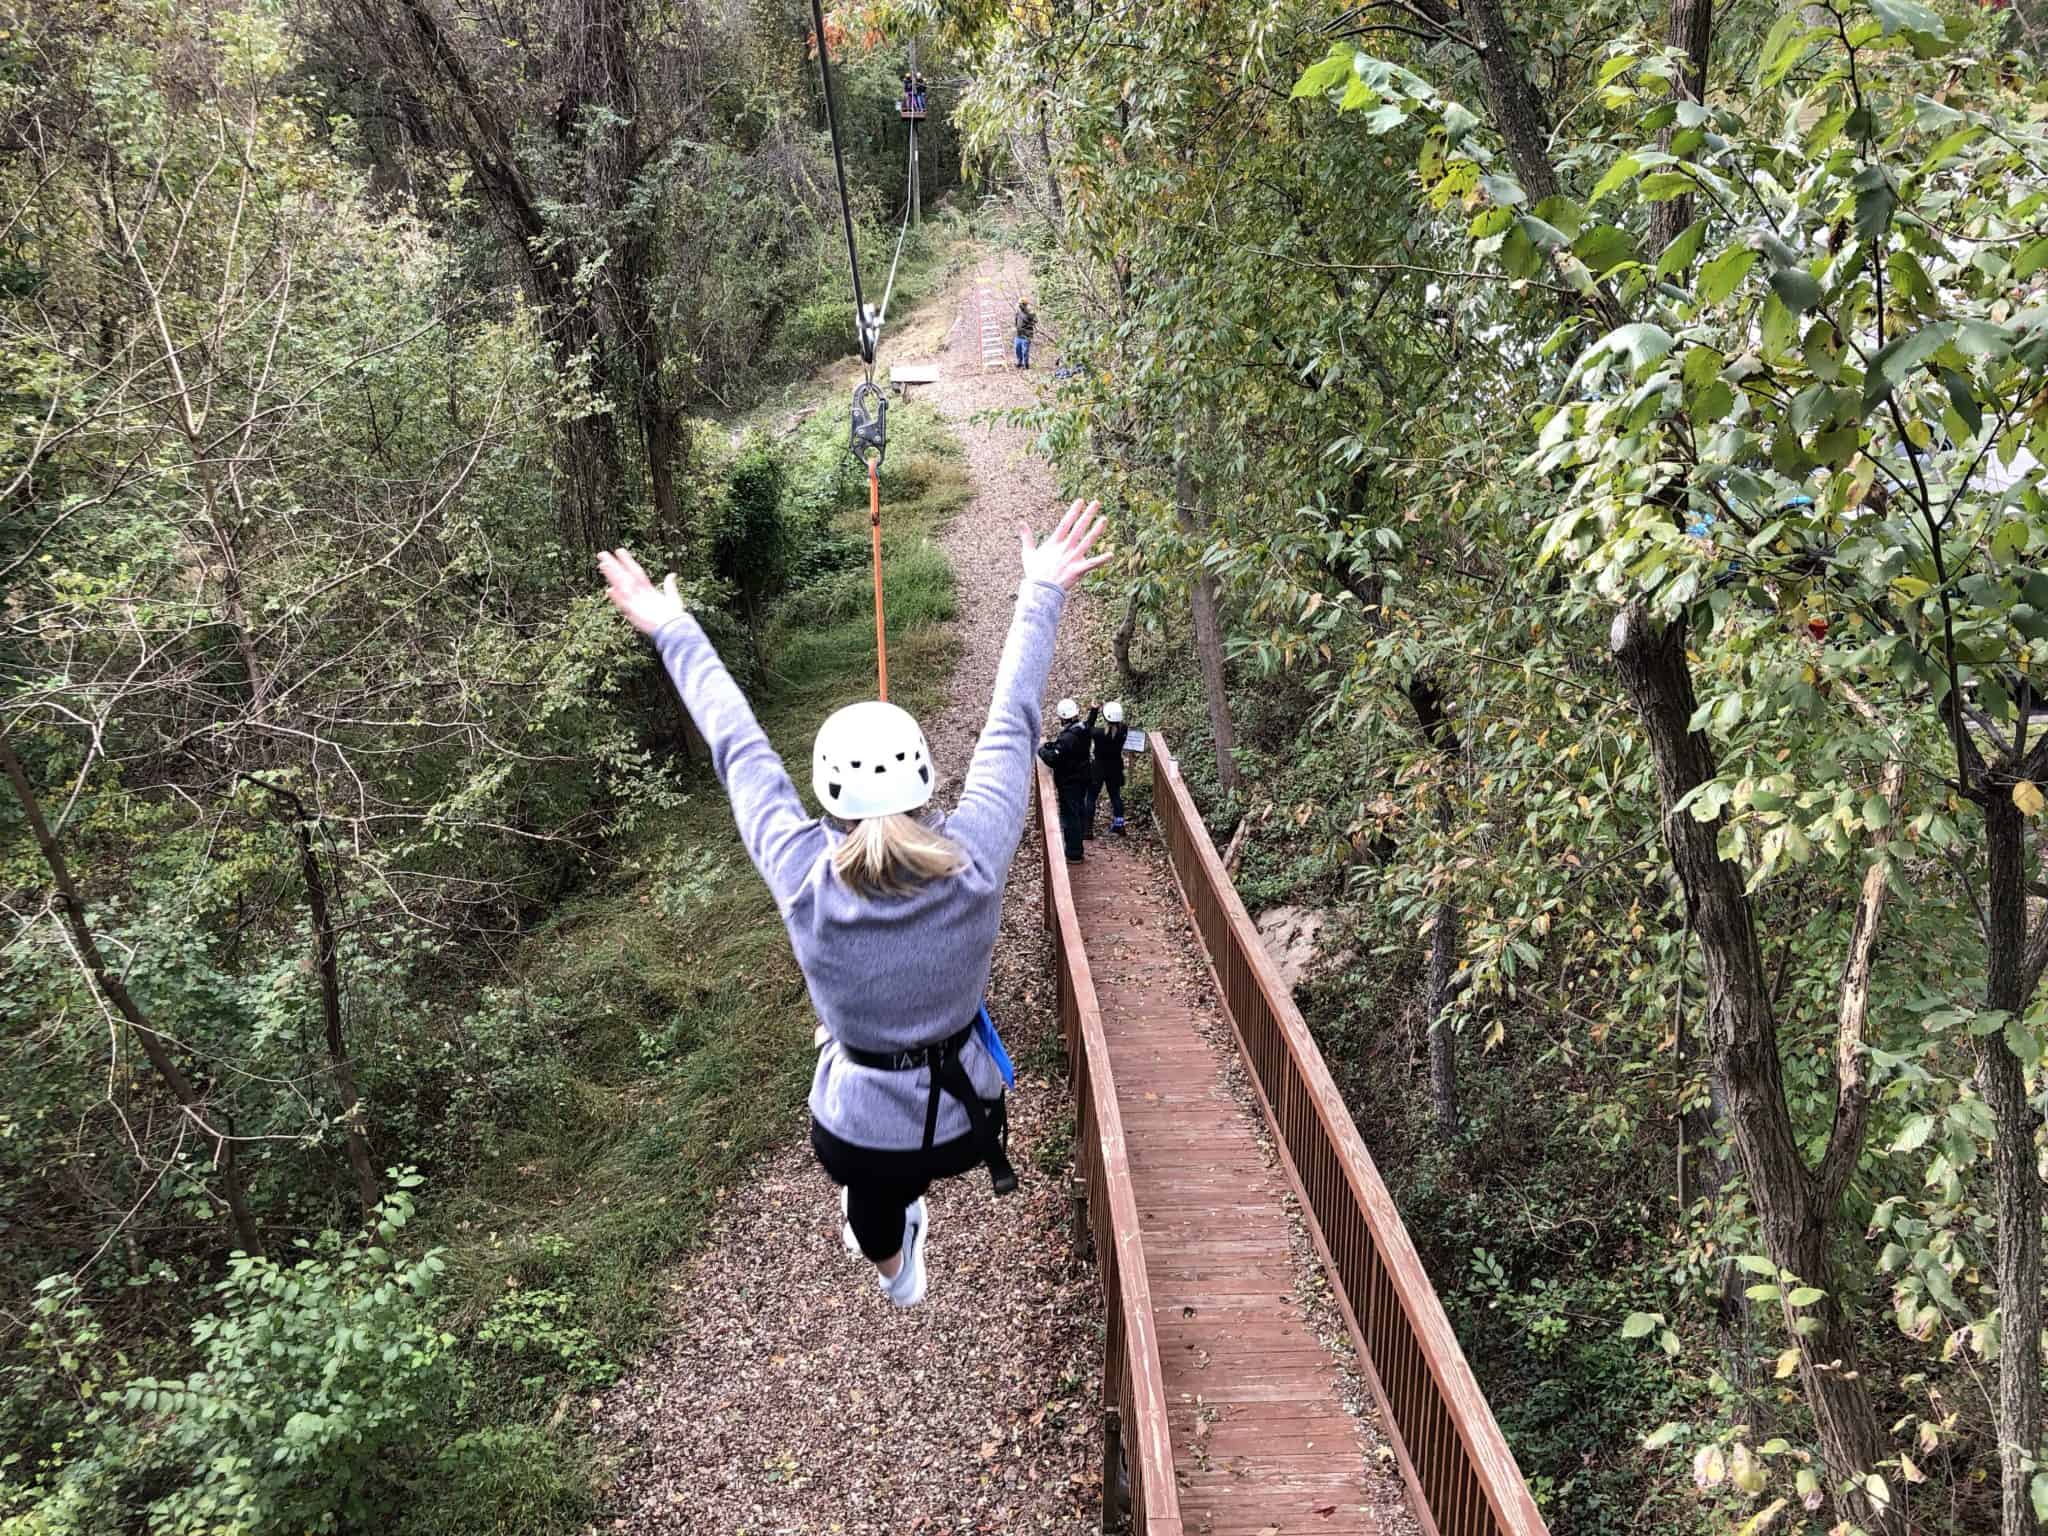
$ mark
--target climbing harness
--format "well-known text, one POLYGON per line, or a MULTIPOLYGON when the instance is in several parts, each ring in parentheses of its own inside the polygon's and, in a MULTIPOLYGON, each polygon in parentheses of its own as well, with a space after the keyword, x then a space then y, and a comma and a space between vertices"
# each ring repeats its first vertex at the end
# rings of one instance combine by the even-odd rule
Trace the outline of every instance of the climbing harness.
MULTIPOLYGON (((838 1043, 837 1048, 846 1059, 873 1070, 894 1071, 929 1070, 930 1076, 922 1149, 929 1152, 935 1145, 941 1098, 948 1095, 961 1104, 969 1120, 970 1134, 990 1171, 993 1191, 1000 1196, 1015 1192, 1018 1178, 1007 1156, 1007 1113, 1002 1096, 983 1100, 966 1071, 960 1053, 969 1040, 980 1033, 987 1014, 984 1006, 975 1022, 936 1043, 894 1052, 872 1052, 838 1043)), ((997 1058, 999 1069, 1009 1062, 1006 1054, 997 1058)))
MULTIPOLYGON (((857 343, 864 367, 864 378, 854 389, 850 408, 849 454, 867 470, 869 479, 872 562, 877 641, 878 697, 888 699, 885 608, 883 590, 879 469, 886 454, 887 396, 875 382, 874 373, 881 338, 909 225, 912 203, 907 179, 904 214, 879 309, 868 305, 864 299, 840 133, 837 122, 821 0, 811 0, 819 57, 822 93, 832 150, 853 294, 857 343)), ((915 175, 914 148, 905 177, 915 175)))

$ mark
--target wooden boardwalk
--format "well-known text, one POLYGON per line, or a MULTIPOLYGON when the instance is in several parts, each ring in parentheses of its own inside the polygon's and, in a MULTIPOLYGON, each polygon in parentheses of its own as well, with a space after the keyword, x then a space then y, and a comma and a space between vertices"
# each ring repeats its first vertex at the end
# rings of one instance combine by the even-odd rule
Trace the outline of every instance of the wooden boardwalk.
POLYGON ((1297 1285, 1304 1273, 1285 1204, 1289 1182, 1261 1145, 1262 1120, 1232 1093, 1224 1073, 1236 1054, 1174 882, 1141 844, 1104 836, 1070 872, 1107 1040, 1146 1256, 1181 1514, 1189 1536, 1393 1536, 1417 1530, 1398 1476, 1370 1426, 1346 1410, 1344 1397, 1360 1395, 1316 1333, 1297 1285))

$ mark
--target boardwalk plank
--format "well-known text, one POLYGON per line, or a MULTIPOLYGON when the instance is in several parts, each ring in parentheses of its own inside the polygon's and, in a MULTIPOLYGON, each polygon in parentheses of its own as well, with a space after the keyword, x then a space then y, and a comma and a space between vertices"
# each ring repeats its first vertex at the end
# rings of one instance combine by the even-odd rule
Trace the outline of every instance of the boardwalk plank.
POLYGON ((1194 957, 1171 882, 1133 848, 1105 839, 1073 875, 1075 904, 1087 942, 1113 1068, 1147 1263, 1184 1525, 1190 1536, 1255 1536, 1268 1532, 1355 1536, 1410 1528, 1398 1504, 1388 1507, 1385 1479, 1368 1477, 1371 1447, 1344 1400, 1355 1393, 1307 1317, 1289 1252, 1288 1185, 1262 1148, 1263 1123, 1232 1094, 1225 1075, 1230 1036, 1210 988, 1192 981, 1194 957))

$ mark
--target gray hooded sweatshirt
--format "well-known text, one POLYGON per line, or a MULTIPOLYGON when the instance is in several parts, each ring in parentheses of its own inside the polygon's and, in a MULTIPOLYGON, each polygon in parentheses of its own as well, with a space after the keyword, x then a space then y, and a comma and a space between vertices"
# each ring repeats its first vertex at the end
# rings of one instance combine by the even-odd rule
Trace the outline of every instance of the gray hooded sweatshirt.
MULTIPOLYGON (((1028 809, 1044 688, 1065 593, 1056 583, 1023 582, 997 672, 991 705, 955 810, 938 824, 968 859, 966 870, 897 896, 858 895, 838 880, 829 858, 840 837, 826 822, 807 813, 783 764, 696 620, 687 615, 663 625, 653 638, 726 788, 744 846, 777 903, 817 1015, 831 1038, 819 1057, 809 1102, 815 1122, 849 1144, 898 1151, 921 1147, 930 1086, 928 1070, 886 1071, 860 1066, 840 1054, 838 1041, 858 1050, 895 1052, 938 1042, 973 1022, 985 991, 1007 877, 1028 809)), ((1002 1086, 999 1071, 978 1038, 970 1037, 961 1060, 980 1094, 992 1098, 1002 1086)), ((943 1095, 935 1140, 945 1142, 969 1133, 965 1110, 943 1095)))

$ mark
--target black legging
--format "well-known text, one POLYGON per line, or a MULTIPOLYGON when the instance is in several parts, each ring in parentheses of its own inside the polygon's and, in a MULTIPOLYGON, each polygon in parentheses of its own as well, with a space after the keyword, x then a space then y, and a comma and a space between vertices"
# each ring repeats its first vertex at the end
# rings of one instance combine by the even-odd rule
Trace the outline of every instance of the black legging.
POLYGON ((1123 780, 1119 778, 1092 780, 1085 794, 1082 812, 1083 830, 1092 832, 1098 804, 1102 793, 1106 788, 1110 801, 1113 820, 1121 821, 1124 817, 1124 807, 1121 794, 1123 780))
POLYGON ((1055 781, 1065 853, 1069 861, 1082 859, 1083 854, 1083 833, 1087 829, 1090 806, 1089 785, 1083 781, 1055 781))
MULTIPOLYGON (((984 1154, 971 1134, 927 1149, 892 1150, 867 1148, 844 1141, 814 1123, 811 1136, 814 1153, 830 1178, 847 1190, 847 1217, 864 1256, 878 1264, 901 1251, 906 1208, 924 1195, 935 1180, 960 1176, 983 1164, 984 1154)), ((999 1131, 1007 1114, 1000 1098, 995 1111, 999 1131)))

